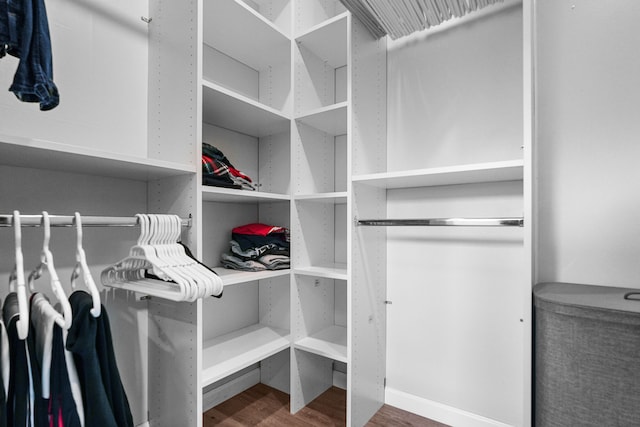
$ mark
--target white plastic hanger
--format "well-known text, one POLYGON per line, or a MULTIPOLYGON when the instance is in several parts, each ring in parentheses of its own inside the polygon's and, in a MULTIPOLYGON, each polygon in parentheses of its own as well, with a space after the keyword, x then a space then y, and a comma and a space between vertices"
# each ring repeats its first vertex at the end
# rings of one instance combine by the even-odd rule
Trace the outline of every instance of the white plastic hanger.
POLYGON ((16 292, 17 296, 19 312, 19 318, 16 323, 18 336, 21 341, 27 338, 29 326, 29 312, 27 300, 23 261, 23 256, 21 244, 21 225, 20 214, 17 210, 13 212, 13 220, 15 247, 15 265, 9 279, 9 288, 10 292, 16 292))
POLYGON ((155 248, 151 244, 151 239, 157 239, 153 235, 154 230, 149 216, 144 214, 137 214, 141 229, 141 234, 136 245, 131 248, 129 256, 104 270, 101 275, 101 280, 104 285, 134 291, 175 301, 191 301, 195 300, 191 295, 191 284, 181 275, 173 271, 158 255, 155 248), (157 280, 146 277, 146 272, 151 272, 160 279, 157 280))
POLYGON ((62 328, 67 330, 71 327, 72 319, 72 310, 67 296, 61 284, 54 266, 53 256, 49 248, 50 234, 50 219, 47 212, 43 210, 42 217, 42 224, 44 231, 44 235, 43 246, 40 258, 40 262, 36 268, 31 272, 28 278, 28 286, 33 293, 35 289, 34 282, 42 275, 42 269, 46 266, 48 272, 50 276, 50 284, 55 297, 60 302, 63 312, 62 314, 58 313, 54 318, 55 322, 62 328))
POLYGON ((83 238, 82 221, 79 213, 75 211, 74 218, 77 234, 76 257, 76 264, 72 273, 71 280, 71 285, 72 289, 76 290, 76 282, 81 272, 85 284, 92 298, 93 307, 90 311, 93 317, 99 317, 101 313, 101 303, 99 291, 94 281, 86 260, 86 255, 82 243, 83 238))

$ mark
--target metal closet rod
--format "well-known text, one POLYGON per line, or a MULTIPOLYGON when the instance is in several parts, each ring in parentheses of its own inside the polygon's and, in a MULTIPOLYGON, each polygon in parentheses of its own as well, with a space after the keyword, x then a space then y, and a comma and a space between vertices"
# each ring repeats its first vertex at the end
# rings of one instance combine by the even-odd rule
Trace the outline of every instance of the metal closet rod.
POLYGON ((524 219, 521 217, 505 217, 501 218, 437 218, 415 219, 364 219, 356 221, 357 225, 362 226, 471 226, 492 227, 509 226, 522 227, 524 224, 524 219))
MULTIPOLYGON (((132 217, 95 216, 82 215, 81 217, 83 227, 134 227, 138 225, 138 217, 132 217)), ((51 227, 70 227, 75 226, 74 216, 64 215, 49 215, 51 227)), ((21 227, 38 227, 42 225, 42 215, 28 215, 20 214, 21 227)), ((0 216, 0 227, 11 227, 13 224, 13 215, 8 215, 4 214, 0 216)), ((190 227, 192 222, 191 214, 188 218, 181 218, 183 227, 190 227)))

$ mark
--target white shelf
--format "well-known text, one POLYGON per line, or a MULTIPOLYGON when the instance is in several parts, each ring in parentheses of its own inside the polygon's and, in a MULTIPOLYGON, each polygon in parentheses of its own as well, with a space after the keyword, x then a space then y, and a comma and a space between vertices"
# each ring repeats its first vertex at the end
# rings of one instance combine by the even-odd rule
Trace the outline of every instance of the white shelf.
POLYGON ((329 64, 334 68, 338 68, 347 64, 347 21, 349 13, 345 12, 313 27, 296 37, 296 42, 302 45, 321 59, 329 64))
POLYGON ((204 342, 202 356, 203 361, 202 386, 205 387, 238 371, 290 347, 290 340, 289 331, 256 324, 204 342))
POLYGON ((334 192, 330 193, 323 193, 313 194, 295 195, 293 196, 294 200, 299 201, 303 201, 324 203, 343 204, 347 203, 347 192, 334 192))
POLYGON ((347 265, 342 263, 333 263, 333 264, 313 266, 298 267, 294 269, 294 274, 325 278, 332 279, 343 280, 347 280, 348 276, 347 271, 347 265))
POLYGON ((269 193, 254 191, 211 186, 202 186, 202 198, 204 202, 221 202, 248 203, 282 201, 289 201, 291 197, 285 194, 269 193))
POLYGON ((196 173, 196 166, 159 160, 123 155, 44 140, 4 135, 0 135, 0 160, 3 165, 69 172, 83 174, 147 181, 173 176, 196 173))
POLYGON ((290 118, 282 112, 212 82, 203 80, 203 122, 256 137, 261 137, 288 131, 290 124, 290 118))
POLYGON ((213 269, 216 273, 222 279, 224 286, 228 286, 232 285, 245 283, 259 280, 287 276, 290 274, 290 269, 261 271, 255 272, 237 270, 220 267, 214 267, 213 269))
POLYGON ((295 342, 293 347, 341 362, 348 363, 347 350, 347 330, 345 327, 333 325, 316 333, 295 342))
POLYGON ((356 183, 362 183, 377 187, 391 189, 448 185, 519 180, 523 180, 523 160, 518 160, 462 165, 445 167, 372 174, 353 176, 352 181, 356 183))
POLYGON ((203 37, 204 43, 241 62, 257 70, 261 70, 270 65, 277 64, 290 63, 290 38, 285 34, 270 21, 240 0, 212 0, 204 2, 203 23, 204 21, 203 37))
POLYGON ((347 101, 320 108, 309 112, 296 118, 296 121, 312 127, 332 135, 342 135, 347 133, 347 101))

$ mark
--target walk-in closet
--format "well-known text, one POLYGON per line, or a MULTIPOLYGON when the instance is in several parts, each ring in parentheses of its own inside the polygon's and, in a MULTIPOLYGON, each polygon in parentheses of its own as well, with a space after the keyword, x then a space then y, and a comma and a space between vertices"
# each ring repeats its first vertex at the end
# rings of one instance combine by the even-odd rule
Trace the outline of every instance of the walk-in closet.
POLYGON ((256 418, 272 425, 344 424, 350 427, 404 424, 485 427, 575 425, 640 425, 640 414, 628 406, 637 390, 613 377, 620 372, 634 372, 634 356, 616 357, 605 377, 621 387, 614 412, 600 399, 598 358, 617 345, 616 334, 639 338, 640 246, 639 144, 640 86, 640 4, 631 0, 135 0, 33 0, 30 8, 0 0, 0 281, 6 286, 0 294, 0 421, 47 417, 75 408, 78 414, 58 425, 164 427, 256 424, 256 418), (100 330, 92 359, 72 345, 85 338, 80 319, 100 330), (604 338, 598 323, 580 324, 604 319, 579 310, 605 310, 624 326, 604 338), (98 359, 106 397, 91 401, 96 382, 83 376, 98 359), (24 80, 50 78, 48 87, 28 92, 24 80), (606 415, 580 418, 567 409, 581 406, 606 415), (42 333, 41 317, 54 337, 42 333), (593 348, 593 358, 576 354, 593 348))

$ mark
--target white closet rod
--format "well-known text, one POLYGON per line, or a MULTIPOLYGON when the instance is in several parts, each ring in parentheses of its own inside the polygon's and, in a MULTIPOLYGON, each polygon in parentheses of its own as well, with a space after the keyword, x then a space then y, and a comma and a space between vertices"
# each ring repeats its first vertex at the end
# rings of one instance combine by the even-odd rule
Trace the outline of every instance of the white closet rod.
POLYGON ((416 219, 374 219, 356 220, 357 226, 486 226, 490 227, 505 226, 511 226, 522 227, 524 224, 524 219, 520 217, 507 217, 503 218, 438 218, 416 219))
MULTIPOLYGON (((99 216, 82 216, 82 223, 83 227, 133 227, 139 225, 137 217, 121 217, 99 216)), ((49 215, 51 227, 71 227, 75 225, 74 216, 58 215, 49 215)), ((22 227, 37 227, 41 226, 42 215, 20 215, 22 227)), ((11 227, 13 224, 13 215, 3 215, 0 215, 0 227, 11 227)), ((188 219, 181 218, 183 227, 190 227, 192 220, 191 215, 188 219)))

